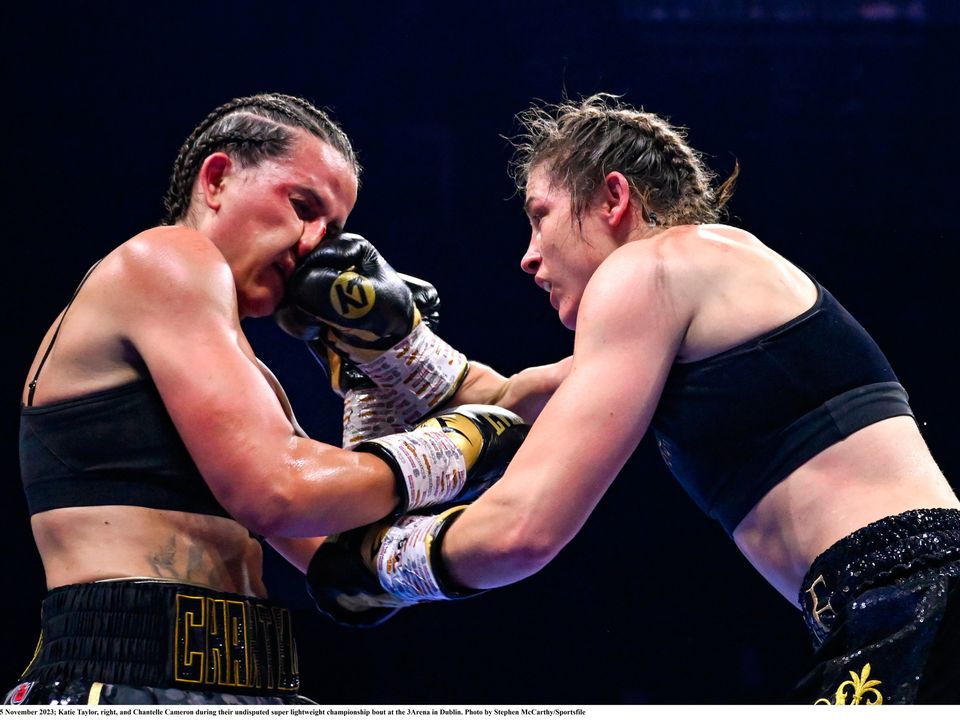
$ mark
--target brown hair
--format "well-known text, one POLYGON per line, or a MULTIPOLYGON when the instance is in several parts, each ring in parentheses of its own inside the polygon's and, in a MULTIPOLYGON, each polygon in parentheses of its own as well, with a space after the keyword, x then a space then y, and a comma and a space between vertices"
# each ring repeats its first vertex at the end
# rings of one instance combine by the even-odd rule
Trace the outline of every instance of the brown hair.
POLYGON ((724 206, 732 194, 739 169, 737 163, 732 173, 718 188, 713 186, 717 176, 704 163, 700 154, 686 143, 684 129, 671 126, 663 117, 623 104, 618 96, 600 93, 578 101, 566 100, 558 104, 534 105, 517 116, 523 132, 514 140, 515 153, 511 165, 511 174, 519 191, 524 192, 531 172, 537 166, 546 165, 552 176, 571 196, 574 215, 579 219, 609 172, 619 171, 627 178, 632 192, 655 222, 662 225, 716 222, 725 216, 724 206))

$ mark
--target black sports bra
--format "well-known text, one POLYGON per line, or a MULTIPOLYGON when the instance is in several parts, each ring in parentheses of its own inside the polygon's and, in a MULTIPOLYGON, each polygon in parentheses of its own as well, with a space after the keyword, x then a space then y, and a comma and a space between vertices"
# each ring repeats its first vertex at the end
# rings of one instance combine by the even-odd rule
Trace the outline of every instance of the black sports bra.
POLYGON ((128 505, 230 517, 214 497, 184 445, 152 380, 144 378, 116 387, 65 400, 33 406, 33 399, 40 373, 53 347, 68 311, 92 271, 97 267, 96 263, 84 277, 67 306, 29 385, 27 405, 22 405, 19 441, 21 475, 30 515, 56 508, 105 505, 128 505))
POLYGON ((152 381, 142 379, 117 387, 62 401, 21 408, 20 441, 21 474, 30 514, 63 507, 107 505, 129 505, 230 517, 225 509, 217 502, 182 442, 152 381))
POLYGON ((770 489, 821 451, 867 425, 898 415, 913 415, 906 394, 885 357, 866 331, 813 277, 819 295, 813 307, 782 326, 717 355, 695 362, 673 364, 652 422, 662 457, 687 492, 706 513, 719 521, 729 534, 770 489))

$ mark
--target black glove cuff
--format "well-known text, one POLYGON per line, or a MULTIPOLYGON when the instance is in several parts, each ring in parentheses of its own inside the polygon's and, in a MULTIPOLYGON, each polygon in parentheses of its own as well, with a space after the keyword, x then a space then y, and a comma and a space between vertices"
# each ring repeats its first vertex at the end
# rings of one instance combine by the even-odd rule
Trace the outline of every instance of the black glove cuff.
POLYGON ((356 452, 365 452, 373 455, 384 461, 390 468, 394 475, 397 493, 399 501, 393 512, 388 515, 387 519, 394 519, 408 510, 410 500, 408 491, 401 467, 391 451, 374 440, 368 440, 359 443, 352 450, 356 452))

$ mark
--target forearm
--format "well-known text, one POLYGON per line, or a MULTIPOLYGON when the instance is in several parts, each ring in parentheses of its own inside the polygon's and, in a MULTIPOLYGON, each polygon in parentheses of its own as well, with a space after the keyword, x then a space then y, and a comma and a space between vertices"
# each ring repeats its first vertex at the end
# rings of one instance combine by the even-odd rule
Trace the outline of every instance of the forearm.
POLYGON ((396 509, 399 501, 397 479, 393 470, 383 461, 370 453, 352 452, 304 438, 291 437, 283 451, 273 458, 273 463, 251 463, 249 467, 257 469, 254 477, 234 476, 231 483, 217 483, 221 489, 218 498, 234 517, 251 530, 268 537, 304 538, 325 535, 368 524, 387 515, 396 509))
POLYGON ((507 463, 524 441, 528 428, 516 414, 494 406, 476 405, 458 408, 433 417, 407 432, 361 442, 356 450, 381 456, 401 479, 399 514, 317 542, 309 562, 304 554, 310 543, 279 544, 282 553, 299 568, 305 568, 312 594, 320 610, 338 622, 354 626, 378 625, 403 606, 425 601, 470 596, 475 591, 462 588, 444 574, 440 556, 443 534, 471 500, 486 491, 501 476, 507 463))
POLYGON ((530 424, 537 418, 545 405, 568 373, 573 359, 569 357, 556 363, 528 368, 507 378, 488 366, 472 361, 466 378, 450 404, 454 405, 476 403, 496 405, 514 411, 530 424))
POLYGON ((470 506, 451 526, 443 539, 442 556, 446 568, 453 580, 464 587, 483 589, 502 586, 530 576, 546 566, 579 531, 632 452, 646 428, 646 416, 631 421, 627 412, 631 395, 616 393, 601 379, 616 376, 613 372, 596 373, 582 366, 571 373, 532 428, 501 480, 470 506))
POLYGON ((538 536, 526 531, 527 522, 514 511, 498 503, 475 503, 454 522, 445 535, 441 551, 443 564, 449 577, 460 587, 482 590, 505 586, 535 574, 553 558, 560 548, 534 541, 538 536))

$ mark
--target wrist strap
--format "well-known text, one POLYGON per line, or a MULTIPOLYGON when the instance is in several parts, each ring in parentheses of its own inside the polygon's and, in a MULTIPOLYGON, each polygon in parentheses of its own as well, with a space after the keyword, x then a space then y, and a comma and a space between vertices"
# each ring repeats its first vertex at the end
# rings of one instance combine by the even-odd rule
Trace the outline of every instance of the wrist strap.
POLYGON ((391 435, 362 443, 355 448, 359 451, 372 452, 386 461, 393 469, 401 491, 406 497, 401 499, 400 509, 408 510, 441 504, 450 501, 460 493, 466 483, 467 469, 464 455, 455 442, 443 431, 429 428, 420 428, 413 431, 391 435))
POLYGON ((409 398, 411 404, 404 411, 403 420, 408 423, 413 423, 442 405, 454 395, 465 377, 468 369, 466 357, 439 337, 424 323, 420 321, 409 335, 372 361, 359 363, 358 367, 379 386, 396 388, 398 396, 409 398))
POLYGON ((411 602, 421 602, 433 600, 446 600, 480 593, 463 588, 454 590, 441 578, 446 576, 439 551, 441 537, 444 531, 467 506, 463 505, 450 508, 436 516, 407 515, 401 518, 387 530, 376 559, 379 580, 384 589, 396 597, 411 602))

